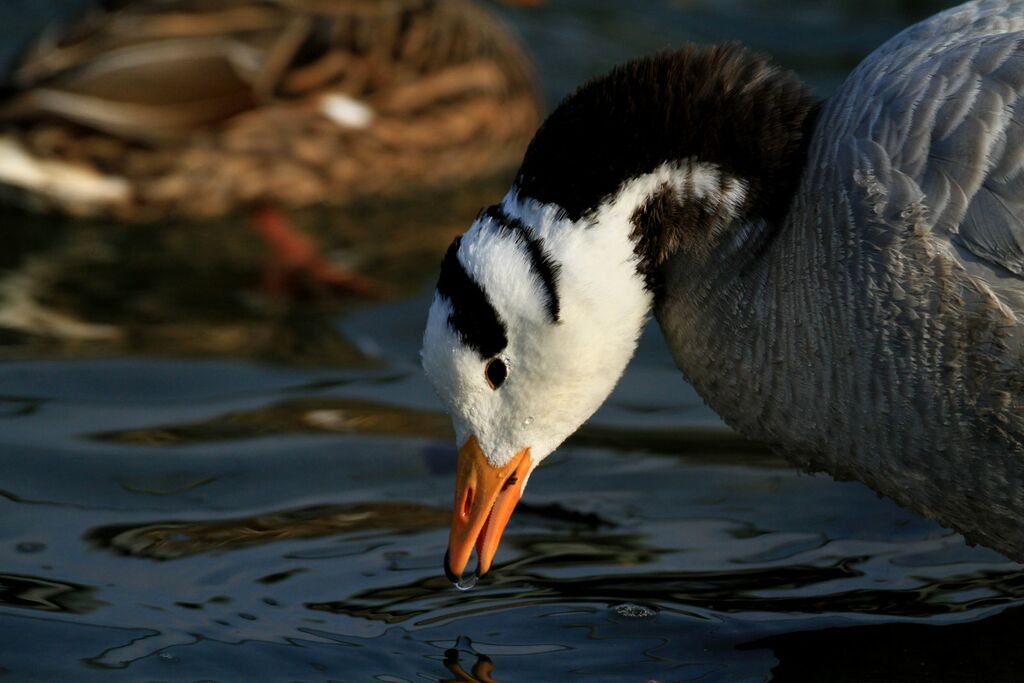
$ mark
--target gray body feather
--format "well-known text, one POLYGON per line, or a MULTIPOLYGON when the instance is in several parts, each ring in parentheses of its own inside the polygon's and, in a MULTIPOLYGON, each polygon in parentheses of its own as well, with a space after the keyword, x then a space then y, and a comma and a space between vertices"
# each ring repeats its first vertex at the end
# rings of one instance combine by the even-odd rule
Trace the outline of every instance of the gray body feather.
POLYGON ((773 444, 805 468, 865 482, 878 491, 1020 561, 1024 561, 1024 63, 1024 2, 989 0, 951 9, 899 34, 866 59, 824 107, 812 139, 804 175, 787 217, 767 239, 759 229, 739 232, 767 242, 755 251, 723 244, 713 272, 690 255, 680 254, 666 266, 666 293, 656 311, 680 368, 723 418, 746 435, 773 444))

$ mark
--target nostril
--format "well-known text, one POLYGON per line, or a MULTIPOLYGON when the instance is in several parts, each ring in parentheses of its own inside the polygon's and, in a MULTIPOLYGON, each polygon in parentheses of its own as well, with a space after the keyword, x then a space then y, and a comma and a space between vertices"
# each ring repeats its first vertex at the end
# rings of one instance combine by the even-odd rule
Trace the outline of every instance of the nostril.
POLYGON ((463 500, 462 513, 462 517, 468 517, 472 508, 472 505, 474 497, 474 490, 471 488, 467 488, 466 493, 463 500))

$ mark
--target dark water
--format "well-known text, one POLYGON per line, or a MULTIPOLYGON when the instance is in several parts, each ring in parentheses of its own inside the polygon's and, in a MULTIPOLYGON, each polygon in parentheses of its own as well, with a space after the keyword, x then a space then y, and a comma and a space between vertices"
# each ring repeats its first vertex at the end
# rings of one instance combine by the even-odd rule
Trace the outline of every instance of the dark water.
MULTIPOLYGON (((454 475, 450 429, 417 366, 419 339, 438 255, 480 207, 503 193, 501 182, 469 187, 444 197, 296 217, 337 259, 359 265, 393 287, 386 301, 336 308, 288 306, 260 292, 260 246, 238 222, 135 228, 2 213, 5 249, 0 254, 0 629, 0 680, 85 681, 610 681, 1020 681, 1024 570, 992 552, 965 546, 961 538, 855 485, 800 474, 775 457, 729 433, 679 377, 653 328, 609 404, 537 473, 507 532, 493 576, 468 593, 454 591, 441 572, 454 475)), ((616 60, 686 40, 738 39, 775 54, 826 94, 870 47, 943 3, 733 0, 625 3, 551 0, 540 9, 505 9, 537 56, 551 98, 616 60)), ((4 38, 11 42, 62 4, 5 4, 4 38)))

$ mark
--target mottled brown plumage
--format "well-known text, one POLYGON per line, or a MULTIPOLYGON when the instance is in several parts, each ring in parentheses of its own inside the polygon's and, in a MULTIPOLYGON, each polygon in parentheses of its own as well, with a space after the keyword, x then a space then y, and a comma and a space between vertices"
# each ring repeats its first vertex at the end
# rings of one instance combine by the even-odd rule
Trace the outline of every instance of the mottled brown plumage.
POLYGON ((43 165, 44 171, 74 169, 75 178, 114 180, 99 193, 66 192, 59 181, 22 185, 21 198, 34 207, 142 221, 172 214, 199 217, 218 215, 258 202, 288 207, 322 202, 343 203, 361 196, 402 194, 446 185, 499 170, 517 161, 537 123, 539 108, 530 67, 521 49, 500 22, 467 0, 209 0, 139 0, 108 4, 63 30, 50 30, 36 42, 9 77, 9 94, 0 107, 7 143, 43 165))

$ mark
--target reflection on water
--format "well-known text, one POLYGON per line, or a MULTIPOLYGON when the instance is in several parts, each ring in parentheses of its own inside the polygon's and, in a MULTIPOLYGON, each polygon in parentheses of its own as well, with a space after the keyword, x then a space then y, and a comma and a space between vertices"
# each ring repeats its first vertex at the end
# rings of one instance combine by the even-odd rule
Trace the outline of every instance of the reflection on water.
MULTIPOLYGON (((103 604, 93 597, 94 589, 74 584, 28 576, 22 576, 10 574, 0 574, 0 605, 25 609, 68 612, 78 614, 87 614, 103 604)), ((18 548, 19 552, 37 552, 43 549, 40 544, 19 544, 18 548)))
MULTIPOLYGON (((174 559, 193 554, 214 550, 228 550, 251 545, 335 535, 356 531, 363 533, 370 530, 411 531, 427 528, 443 528, 451 517, 448 511, 412 503, 371 503, 345 506, 322 506, 277 512, 245 518, 207 522, 159 522, 136 526, 117 526, 96 528, 89 537, 101 547, 109 547, 130 555, 159 559, 174 559)), ((273 582, 264 577, 263 582, 273 582)))
MULTIPOLYGON (((440 252, 479 210, 504 191, 499 179, 424 200, 297 214, 296 221, 338 263, 356 265, 391 287, 384 300, 291 305, 266 292, 263 248, 237 220, 137 228, 36 217, 3 210, 6 248, 0 251, 0 622, 0 670, 13 680, 136 681, 503 681, 870 681, 1016 680, 1024 664, 1015 639, 1024 625, 1024 569, 855 485, 796 473, 779 458, 729 432, 677 374, 656 330, 646 332, 637 358, 610 401, 536 476, 510 525, 493 573, 467 594, 454 590, 441 572, 455 463, 450 426, 418 368, 419 339, 440 252)), ((652 0, 634 3, 553 0, 504 8, 539 58, 548 93, 555 99, 576 81, 630 55, 686 40, 740 39, 775 54, 826 93, 867 50, 908 22, 937 8, 938 2, 783 2, 779 0, 652 0)), ((60 3, 16 3, 19 19, 0 31, 18 31, 60 3)))
MULTIPOLYGON (((359 399, 321 397, 314 399, 295 399, 247 411, 236 411, 196 423, 152 426, 90 435, 92 439, 103 442, 172 446, 285 434, 341 433, 346 434, 383 434, 424 437, 439 440, 454 439, 450 419, 442 412, 415 409, 359 399)), ((746 440, 724 427, 640 429, 597 424, 584 426, 568 442, 580 446, 596 446, 608 449, 679 455, 693 452, 720 453, 720 460, 763 467, 787 466, 781 457, 773 457, 766 447, 746 440)))
MULTIPOLYGON (((495 668, 492 660, 485 655, 471 654, 475 659, 469 673, 463 667, 460 649, 456 647, 445 651, 444 666, 453 674, 453 678, 441 679, 443 683, 456 683, 461 682, 478 683, 495 683, 495 679, 491 675, 495 668)), ((469 638, 460 640, 458 644, 464 649, 468 649, 473 646, 469 638)))

